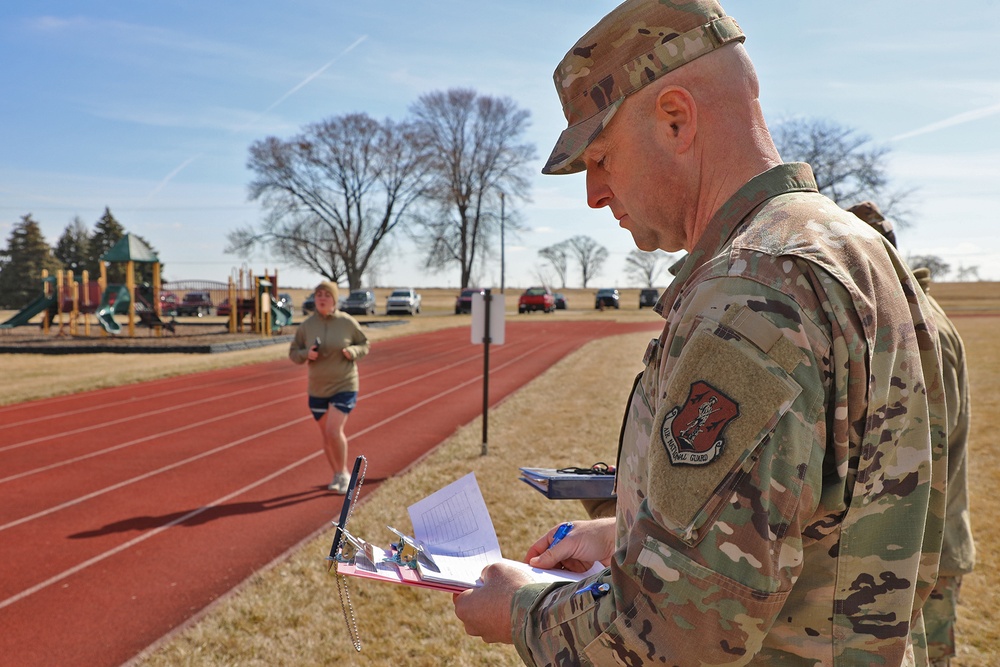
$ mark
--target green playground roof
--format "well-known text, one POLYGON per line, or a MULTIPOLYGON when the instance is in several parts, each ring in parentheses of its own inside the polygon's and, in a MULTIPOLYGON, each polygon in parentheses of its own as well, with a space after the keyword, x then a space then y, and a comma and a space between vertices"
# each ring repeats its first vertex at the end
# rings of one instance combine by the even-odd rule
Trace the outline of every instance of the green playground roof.
POLYGON ((115 262, 124 262, 133 261, 143 263, 158 263, 159 260, 156 254, 141 240, 131 234, 126 234, 108 251, 100 257, 100 261, 115 262))

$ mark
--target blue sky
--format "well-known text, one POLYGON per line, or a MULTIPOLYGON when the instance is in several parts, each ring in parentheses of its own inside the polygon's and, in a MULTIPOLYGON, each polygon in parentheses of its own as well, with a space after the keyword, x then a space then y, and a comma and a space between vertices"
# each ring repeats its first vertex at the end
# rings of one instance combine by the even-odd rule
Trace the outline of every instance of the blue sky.
MULTIPOLYGON (((13 224, 30 211, 52 244, 76 215, 92 227, 107 205, 128 230, 143 235, 158 249, 169 279, 224 279, 246 260, 222 252, 229 229, 261 220, 261 207, 247 199, 249 145, 267 136, 289 137, 308 123, 351 112, 401 119, 420 94, 459 86, 511 98, 532 113, 528 140, 538 145, 537 173, 564 123, 551 81, 551 72, 566 50, 616 3, 596 0, 507 0, 501 3, 472 3, 453 0, 365 3, 302 0, 145 3, 117 0, 34 1, 0 3, 0 243, 5 244, 13 224)), ((843 0, 835 4, 794 0, 733 0, 723 4, 748 35, 746 45, 760 73, 764 111, 771 126, 793 117, 824 118, 855 128, 891 149, 891 174, 897 187, 914 188, 915 225, 898 233, 903 254, 937 254, 956 267, 978 265, 981 278, 1000 281, 1000 244, 995 215, 1000 211, 1000 57, 994 52, 1000 20, 1000 0, 971 0, 954 9, 928 0, 843 0)), ((612 252, 596 284, 627 285, 623 261, 633 244, 609 213, 586 208, 583 176, 538 176, 520 215, 528 231, 507 243, 506 284, 519 287, 538 281, 538 249, 577 234, 591 235, 612 252)), ((400 236, 392 262, 377 277, 381 285, 457 286, 458 270, 428 274, 400 236)), ((281 283, 293 286, 313 285, 319 276, 281 265, 281 283)), ((499 258, 479 277, 482 285, 499 284, 499 258)), ((274 259, 262 253, 248 261, 254 271, 275 267, 274 259)))

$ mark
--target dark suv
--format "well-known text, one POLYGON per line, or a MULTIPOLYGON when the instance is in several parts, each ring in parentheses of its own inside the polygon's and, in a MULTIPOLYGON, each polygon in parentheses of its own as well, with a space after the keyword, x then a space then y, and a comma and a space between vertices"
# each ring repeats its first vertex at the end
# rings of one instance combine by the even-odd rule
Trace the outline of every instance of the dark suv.
POLYGON ((456 297, 455 306, 455 314, 471 313, 472 307, 472 298, 474 294, 482 292, 482 289, 472 288, 466 288, 461 291, 460 295, 456 297))
POLYGON ((343 312, 354 315, 374 315, 376 311, 375 297, 372 291, 366 290, 352 290, 348 296, 342 303, 340 308, 343 312))
POLYGON ((595 303, 595 309, 610 308, 618 309, 620 306, 619 302, 620 298, 619 290, 612 288, 599 289, 596 294, 595 303))
POLYGON ((639 294, 639 308, 648 307, 654 307, 659 297, 659 293, 657 289, 653 288, 643 288, 639 294))
POLYGON ((211 315, 213 304, 209 292, 201 291, 187 293, 183 298, 182 302, 177 306, 177 314, 180 316, 196 316, 200 317, 207 314, 211 315))

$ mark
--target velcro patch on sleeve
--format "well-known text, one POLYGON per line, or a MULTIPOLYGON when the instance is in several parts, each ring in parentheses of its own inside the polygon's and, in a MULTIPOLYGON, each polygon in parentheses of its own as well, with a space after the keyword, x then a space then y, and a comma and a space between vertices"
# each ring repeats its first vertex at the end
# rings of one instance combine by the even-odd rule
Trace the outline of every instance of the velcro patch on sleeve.
POLYGON ((669 379, 664 400, 654 419, 648 459, 648 504, 655 518, 688 544, 698 541, 700 528, 720 510, 733 486, 754 462, 754 454, 802 390, 783 368, 784 364, 761 351, 755 344, 738 336, 728 335, 728 329, 706 319, 691 334, 669 379))

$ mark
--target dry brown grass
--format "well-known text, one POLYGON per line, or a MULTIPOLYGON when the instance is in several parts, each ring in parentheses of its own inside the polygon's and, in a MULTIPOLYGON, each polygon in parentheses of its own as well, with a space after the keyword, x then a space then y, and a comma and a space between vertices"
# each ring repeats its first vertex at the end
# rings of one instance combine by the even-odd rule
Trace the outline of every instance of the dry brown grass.
MULTIPOLYGON (((966 345, 969 363, 970 389, 972 400, 972 426, 969 447, 970 467, 971 513, 977 549, 976 570, 963 579, 958 629, 959 667, 994 667, 1000 664, 1000 628, 995 617, 1000 604, 1000 526, 996 519, 1000 514, 1000 443, 995 436, 1000 426, 1000 342, 997 333, 1000 317, 957 316, 953 319, 966 345)), ((989 308, 996 313, 996 302, 989 308)))

